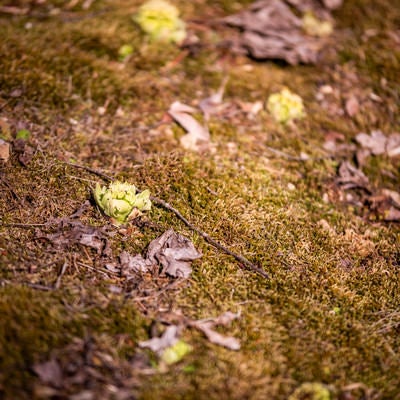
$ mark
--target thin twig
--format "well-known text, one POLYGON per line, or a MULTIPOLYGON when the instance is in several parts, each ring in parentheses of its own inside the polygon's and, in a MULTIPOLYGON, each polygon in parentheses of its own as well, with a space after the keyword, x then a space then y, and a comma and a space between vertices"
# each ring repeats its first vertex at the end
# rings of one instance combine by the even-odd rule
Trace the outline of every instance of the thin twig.
POLYGON ((5 224, 1 224, 5 227, 14 227, 25 228, 30 229, 31 228, 47 226, 48 224, 49 223, 43 224, 38 224, 40 223, 34 224, 14 223, 7 223, 5 224))
POLYGON ((82 169, 87 171, 100 177, 108 181, 112 181, 114 178, 111 177, 98 170, 94 169, 91 168, 83 165, 71 163, 69 162, 64 162, 65 165, 71 166, 78 169, 82 169))
POLYGON ((37 290, 46 291, 52 291, 55 289, 52 287, 39 284, 36 284, 27 282, 23 284, 29 287, 37 290))
POLYGON ((299 161, 303 162, 308 160, 310 158, 292 156, 292 155, 286 153, 277 149, 271 148, 273 147, 266 146, 265 148, 269 151, 275 154, 287 159, 291 161, 299 161))
POLYGON ((68 263, 65 261, 62 267, 55 283, 54 286, 55 289, 59 289, 61 285, 61 282, 62 278, 66 271, 68 266, 68 263))
POLYGON ((1 6, 0 9, 0 13, 2 13, 14 15, 25 15, 29 12, 29 8, 20 8, 13 6, 1 6))
POLYGON ((233 257, 239 262, 245 265, 249 269, 259 274, 265 278, 269 279, 269 275, 263 270, 252 263, 243 256, 233 252, 212 238, 206 233, 195 226, 186 219, 179 211, 163 200, 152 196, 150 198, 153 203, 173 213, 192 230, 196 232, 206 240, 210 244, 216 248, 233 257))

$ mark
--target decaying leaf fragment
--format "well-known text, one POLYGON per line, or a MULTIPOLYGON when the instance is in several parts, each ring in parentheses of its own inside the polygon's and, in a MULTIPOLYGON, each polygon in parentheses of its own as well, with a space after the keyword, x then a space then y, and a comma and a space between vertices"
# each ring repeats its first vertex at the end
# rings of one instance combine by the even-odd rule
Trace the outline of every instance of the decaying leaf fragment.
POLYGON ((376 155, 385 154, 390 157, 400 156, 400 134, 396 133, 386 136, 383 132, 379 130, 374 130, 370 134, 362 133, 357 134, 355 138, 362 148, 368 150, 371 154, 376 155))
POLYGON ((159 264, 163 267, 162 272, 173 277, 179 277, 188 278, 192 272, 191 265, 192 261, 201 257, 203 255, 197 251, 191 241, 185 237, 177 233, 172 229, 170 229, 158 238, 152 241, 149 245, 146 258, 153 264, 159 264))
POLYGON ((0 160, 4 161, 2 162, 6 162, 9 160, 10 154, 10 144, 7 142, 1 139, 0 140, 0 160))
POLYGON ((359 169, 358 169, 349 162, 344 160, 339 167, 337 182, 344 190, 358 188, 365 189, 369 191, 368 186, 369 188, 369 181, 366 175, 359 169))
POLYGON ((139 342, 139 346, 143 348, 148 348, 156 353, 160 353, 166 348, 173 345, 178 341, 178 337, 180 329, 177 325, 169 325, 166 329, 161 337, 155 337, 149 340, 139 342))
POLYGON ((119 263, 122 276, 130 277, 139 273, 151 272, 153 266, 162 266, 161 275, 165 274, 175 278, 189 278, 192 272, 191 263, 196 259, 200 258, 203 255, 197 251, 191 241, 185 237, 177 233, 171 228, 149 244, 145 257, 139 254, 133 256, 124 250, 119 256, 119 263))
POLYGON ((189 150, 200 151, 205 150, 208 148, 210 140, 210 134, 207 128, 199 123, 191 114, 195 113, 197 110, 176 100, 170 107, 168 113, 187 133, 180 140, 182 146, 189 150))
POLYGON ((127 251, 123 251, 119 256, 120 263, 121 267, 121 275, 130 277, 129 276, 133 274, 141 273, 147 273, 152 265, 150 261, 144 258, 139 254, 134 256, 130 255, 127 251))
POLYGON ((49 360, 41 363, 37 363, 33 365, 33 371, 37 374, 39 378, 43 383, 50 384, 54 387, 61 387, 62 385, 63 379, 61 367, 59 363, 56 359, 53 358, 49 360))
POLYGON ((220 87, 217 92, 214 93, 210 96, 200 101, 199 106, 204 115, 205 120, 208 120, 211 115, 217 113, 223 106, 223 97, 228 79, 229 78, 225 77, 222 82, 220 87))
POLYGON ((35 149, 31 146, 25 140, 21 138, 18 139, 18 138, 13 141, 13 151, 18 155, 18 159, 21 164, 26 167, 29 164, 33 157, 35 153, 35 149))
MULTIPOLYGON (((247 9, 237 14, 223 18, 226 24, 240 29, 241 33, 236 40, 231 40, 233 52, 247 54, 257 59, 281 59, 286 61, 290 64, 307 63, 317 63, 318 53, 325 43, 323 39, 309 36, 303 32, 304 24, 301 18, 292 11, 291 6, 302 12, 312 12, 327 19, 326 24, 330 18, 329 7, 336 8, 339 4, 327 4, 316 1, 274 0, 260 0, 255 2, 247 9)), ((326 36, 330 29, 330 25, 325 25, 317 20, 313 20, 312 27, 315 36, 326 36)), ((310 24, 308 21, 308 30, 310 24)))
POLYGON ((76 244, 80 244, 95 249, 99 255, 111 256, 111 248, 108 239, 109 235, 105 229, 87 225, 86 225, 76 220, 70 219, 61 221, 55 233, 43 233, 38 231, 35 238, 42 239, 46 239, 53 243, 56 248, 67 248, 76 244))
POLYGON ((400 193, 392 190, 386 189, 382 189, 382 190, 369 197, 368 202, 370 208, 378 217, 380 219, 387 222, 400 222, 400 193))
POLYGON ((154 352, 159 355, 161 362, 167 365, 175 364, 183 359, 188 353, 192 351, 192 346, 191 346, 183 340, 178 338, 182 327, 175 325, 169 325, 166 329, 162 336, 153 338, 147 341, 139 342, 139 346, 143 348, 148 348, 154 352))
POLYGON ((237 319, 240 315, 239 313, 237 314, 230 312, 226 312, 218 317, 213 319, 209 319, 194 321, 190 321, 190 326, 195 328, 203 332, 210 342, 227 348, 231 350, 240 350, 240 342, 236 338, 222 335, 213 329, 217 326, 225 326, 230 324, 233 320, 237 319))

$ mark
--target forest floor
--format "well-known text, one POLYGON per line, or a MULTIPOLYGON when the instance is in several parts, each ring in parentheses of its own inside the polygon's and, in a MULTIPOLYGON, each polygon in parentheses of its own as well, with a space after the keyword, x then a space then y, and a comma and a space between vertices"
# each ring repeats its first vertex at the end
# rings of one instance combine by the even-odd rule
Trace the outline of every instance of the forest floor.
POLYGON ((376 151, 379 140, 395 140, 400 128, 400 4, 387 0, 347 0, 334 14, 335 28, 319 64, 293 66, 271 61, 258 62, 242 56, 234 56, 218 44, 219 36, 205 21, 235 13, 251 1, 175 1, 190 31, 199 38, 199 45, 191 52, 173 45, 151 43, 131 20, 141 1, 125 0, 20 2, 0 15, 0 133, 1 137, 0 192, 0 397, 7 399, 272 399, 357 400, 400 399, 400 157, 387 149, 376 151), (190 278, 171 277, 154 268, 142 274, 124 270, 121 253, 145 255, 148 244, 171 228, 191 241, 203 257, 194 261, 190 278), (107 185, 110 179, 128 182, 170 204, 193 225, 189 226, 159 202, 153 202, 152 210, 123 226, 114 226, 94 203, 92 192, 97 183, 107 185), (228 79, 221 107, 208 121, 212 144, 204 151, 188 151, 180 145, 184 130, 166 113, 176 100, 196 108, 228 79), (268 96, 287 86, 304 100, 306 118, 284 126, 274 121, 265 107, 268 96), (144 347, 143 343, 172 329, 184 348, 173 361, 144 347), (207 242, 193 227, 206 233, 224 247, 250 261, 246 264, 207 242), (123 61, 118 51, 125 43, 133 46, 133 53, 123 61), (371 148, 355 139, 361 132, 371 136, 371 148), (31 3, 30 13, 18 12, 31 3))

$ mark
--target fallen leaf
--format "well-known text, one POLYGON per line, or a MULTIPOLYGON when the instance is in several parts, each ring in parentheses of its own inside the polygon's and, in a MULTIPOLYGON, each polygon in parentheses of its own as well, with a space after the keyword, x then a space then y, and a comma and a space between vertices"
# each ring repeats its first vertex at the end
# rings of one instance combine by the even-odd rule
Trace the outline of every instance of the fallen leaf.
POLYGON ((387 155, 390 157, 400 156, 400 133, 394 133, 389 136, 387 142, 386 147, 387 155))
POLYGON ((111 250, 108 238, 108 233, 102 228, 95 227, 82 224, 80 221, 69 220, 63 219, 59 225, 56 232, 52 233, 43 233, 39 231, 37 233, 36 238, 41 239, 46 239, 53 243, 56 248, 65 248, 76 244, 80 244, 95 249, 99 255, 111 256, 111 250))
POLYGON ((241 32, 238 37, 231 40, 233 51, 242 54, 246 54, 258 59, 282 59, 291 64, 306 63, 317 63, 318 54, 324 43, 323 39, 306 36, 302 30, 302 20, 295 15, 291 8, 293 6, 302 12, 313 11, 316 15, 326 18, 330 17, 329 10, 325 9, 321 3, 313 1, 298 1, 292 0, 287 2, 279 0, 262 0, 252 3, 248 9, 223 19, 226 24, 238 28, 241 32))
POLYGON ((203 324, 198 324, 197 329, 201 330, 205 335, 210 342, 227 348, 231 350, 240 350, 240 342, 236 338, 222 335, 211 328, 207 322, 203 324))
POLYGON ((374 212, 378 217, 378 218, 387 222, 400 222, 400 193, 388 189, 384 189, 368 198, 368 204, 372 212, 374 212))
POLYGON ((162 235, 150 243, 147 252, 147 259, 152 263, 161 264, 163 268, 161 272, 174 277, 179 277, 188 278, 192 271, 191 266, 191 262, 201 257, 203 255, 197 251, 191 241, 182 235, 176 233, 173 229, 170 229, 162 235))
POLYGON ((385 211, 383 215, 383 219, 388 222, 400 222, 400 209, 399 209, 392 206, 385 210, 385 211))
POLYGON ((151 267, 151 262, 145 259, 140 255, 131 256, 127 251, 123 251, 119 256, 121 267, 121 275, 126 276, 131 276, 132 272, 137 273, 144 273, 148 272, 150 265, 151 267))
POLYGON ((363 148, 367 149, 374 155, 379 155, 385 153, 386 150, 387 138, 380 130, 375 130, 369 135, 365 133, 360 133, 356 135, 355 139, 363 148))
POLYGON ((369 181, 366 175, 362 171, 358 169, 349 162, 345 161, 340 164, 338 171, 338 175, 337 182, 342 188, 346 190, 348 189, 361 188, 369 191, 369 181))
POLYGON ((1 139, 0 140, 0 160, 4 161, 2 162, 6 162, 9 160, 10 154, 10 144, 7 142, 1 139))
POLYGON ((13 149, 16 154, 18 154, 18 159, 22 165, 26 167, 30 162, 32 159, 35 152, 34 148, 27 144, 25 139, 15 139, 13 142, 13 149))
POLYGON ((206 120, 208 120, 211 115, 219 112, 221 108, 222 104, 223 97, 225 89, 228 79, 229 78, 225 77, 218 91, 214 93, 210 96, 200 101, 199 107, 203 113, 206 120))
POLYGON ((162 351, 168 347, 172 346, 178 341, 178 337, 180 329, 177 325, 169 325, 161 337, 156 337, 146 341, 139 342, 139 346, 143 348, 147 348, 160 355, 162 351))
POLYGON ((383 195, 390 199, 395 207, 400 208, 400 193, 397 192, 392 190, 387 189, 383 189, 382 192, 383 195))
POLYGON ((241 346, 239 340, 233 337, 223 335, 214 330, 215 326, 221 325, 225 326, 231 323, 233 320, 238 318, 241 315, 230 312, 227 312, 216 318, 203 320, 192 321, 188 324, 193 327, 203 332, 204 334, 210 342, 227 348, 231 350, 239 350, 241 346))
POLYGON ((350 117, 354 117, 359 111, 359 103, 356 97, 355 96, 351 96, 346 102, 345 104, 345 108, 346 112, 350 117))
POLYGON ((210 135, 208 129, 202 125, 193 117, 189 114, 195 113, 196 109, 177 101, 170 106, 170 108, 167 113, 188 133, 179 140, 184 148, 189 150, 200 151, 207 149, 210 141, 210 135))
POLYGON ((51 360, 41 363, 36 364, 33 366, 33 370, 38 376, 41 381, 46 384, 50 384, 54 387, 61 387, 63 380, 63 376, 61 368, 57 360, 51 358, 51 360))

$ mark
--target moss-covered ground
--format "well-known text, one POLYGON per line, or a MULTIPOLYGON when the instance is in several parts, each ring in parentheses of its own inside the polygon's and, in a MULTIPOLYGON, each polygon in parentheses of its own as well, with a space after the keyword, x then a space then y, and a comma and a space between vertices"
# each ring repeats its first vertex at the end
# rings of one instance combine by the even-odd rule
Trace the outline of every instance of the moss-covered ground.
MULTIPOLYGON (((217 45, 217 35, 198 21, 227 15, 250 3, 223 1, 175 1, 186 21, 197 20, 188 26, 206 43, 189 55, 175 46, 150 44, 131 20, 140 0, 94 1, 86 11, 83 1, 20 2, 0 1, 0 5, 32 6, 30 15, 0 14, 0 135, 11 142, 19 130, 28 129, 31 134, 26 144, 35 150, 32 160, 24 166, 15 151, 7 163, 0 162, 0 397, 7 399, 53 398, 58 399, 288 399, 303 382, 322 383, 329 389, 331 399, 400 399, 400 225, 381 221, 347 198, 335 182, 339 162, 350 155, 332 156, 322 148, 328 132, 338 132, 349 145, 357 133, 379 129, 387 134, 400 131, 400 4, 387 0, 347 0, 335 14, 336 29, 323 61, 316 66, 292 66, 231 56, 217 45), (89 199, 96 182, 103 182, 90 168, 135 184, 176 207, 190 222, 236 253, 241 254, 269 273, 270 280, 245 269, 235 259, 214 248, 165 209, 156 207, 126 230, 110 227, 116 234, 110 239, 115 255, 122 248, 133 254, 143 252, 150 241, 171 227, 191 239, 204 256, 194 263, 191 279, 168 287, 168 278, 141 277, 131 297, 125 280, 106 270, 95 250, 78 245, 57 249, 37 233, 55 231, 47 222, 70 215, 89 199), (240 339, 241 349, 235 352, 212 344, 196 330, 184 330, 183 337, 194 349, 181 362, 158 371, 154 355, 138 347, 138 342, 149 338, 155 325, 161 330, 180 313, 191 319, 215 317, 226 311, 240 312, 240 317, 220 332, 240 339), (204 153, 187 152, 178 144, 183 131, 164 117, 171 103, 177 100, 194 106, 218 89, 225 76, 229 77, 224 100, 237 105, 233 113, 212 117, 209 123, 214 149, 204 153), (269 94, 286 86, 303 97, 308 117, 291 126, 280 126, 263 110, 251 117, 236 104, 266 101, 269 94), (79 364, 86 375, 62 387, 40 380, 33 366, 55 358, 64 366, 64 376, 79 364), (340 93, 335 104, 341 108, 352 92, 363 99, 356 115, 332 114, 315 97, 321 85, 329 85, 340 93), (123 44, 131 44, 135 50, 129 59, 122 63, 117 52, 123 44)), ((373 189, 400 190, 399 158, 369 157, 364 168, 373 189)), ((80 218, 85 223, 100 226, 110 223, 92 204, 80 218)), ((292 399, 325 397, 300 395, 298 390, 292 399)))

